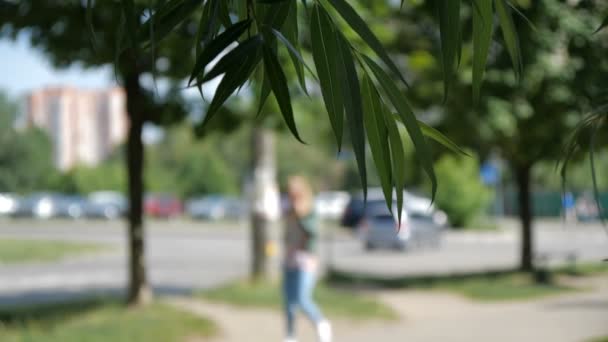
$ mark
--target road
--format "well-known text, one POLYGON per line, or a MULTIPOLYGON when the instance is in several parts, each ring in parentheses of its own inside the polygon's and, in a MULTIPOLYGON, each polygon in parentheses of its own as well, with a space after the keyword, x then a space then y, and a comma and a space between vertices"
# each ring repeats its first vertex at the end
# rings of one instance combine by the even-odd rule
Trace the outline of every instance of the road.
MULTIPOLYGON (((59 262, 12 265, 0 265, 0 306, 30 301, 57 299, 80 294, 121 292, 127 281, 124 225, 120 222, 86 221, 16 221, 0 220, 0 238, 44 239, 93 242, 108 245, 108 250, 100 254, 69 258, 59 262)), ((246 225, 203 224, 184 220, 171 222, 152 222, 148 224, 147 253, 150 281, 157 291, 167 293, 184 293, 194 289, 209 288, 247 275, 249 250, 246 225)), ((479 271, 516 267, 518 259, 518 231, 511 222, 506 222, 502 230, 489 232, 452 232, 446 235, 440 249, 424 251, 398 252, 364 252, 357 240, 344 233, 337 235, 321 246, 326 262, 341 270, 386 276, 396 276, 479 271)), ((537 249, 541 255, 547 255, 549 264, 564 263, 568 255, 575 254, 579 260, 596 261, 608 257, 608 237, 600 225, 588 225, 566 226, 559 222, 544 221, 536 224, 537 249)))

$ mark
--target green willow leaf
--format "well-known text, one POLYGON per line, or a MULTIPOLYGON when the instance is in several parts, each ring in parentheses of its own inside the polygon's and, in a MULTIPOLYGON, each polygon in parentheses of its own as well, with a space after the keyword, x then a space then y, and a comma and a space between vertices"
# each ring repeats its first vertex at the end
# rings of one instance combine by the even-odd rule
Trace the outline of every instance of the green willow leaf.
MULTIPOLYGON (((328 0, 329 2, 349 25, 382 60, 391 71, 407 86, 409 86, 405 79, 384 48, 382 44, 365 22, 357 13, 351 5, 344 0, 328 0)), ((448 0, 450 2, 456 0, 448 0)))
POLYGON ((364 54, 362 57, 371 70, 379 84, 380 84, 388 98, 395 108, 409 135, 414 145, 416 155, 424 170, 428 176, 432 185, 432 200, 436 194, 437 182, 433 166, 431 151, 429 146, 423 134, 416 118, 409 104, 403 94, 391 80, 389 76, 372 60, 364 54))
POLYGON ((474 4, 473 13, 473 52, 474 56, 473 65, 473 100, 475 104, 479 103, 481 88, 485 71, 488 55, 493 33, 493 14, 492 1, 484 0, 473 0, 474 4))
POLYGON ((495 0, 495 5, 504 39, 507 49, 512 61, 516 76, 520 79, 523 69, 523 61, 522 61, 518 37, 514 22, 508 5, 506 0, 495 0))
MULTIPOLYGON (((131 48, 136 49, 138 41, 137 40, 138 25, 139 15, 136 11, 135 7, 134 0, 121 0, 122 11, 125 17, 125 21, 127 30, 126 36, 128 37, 131 48)), ((146 32, 149 33, 149 30, 146 32)))
POLYGON ((294 0, 284 0, 286 1, 281 1, 274 4, 266 4, 263 11, 264 15, 262 19, 262 24, 267 27, 278 29, 282 28, 286 21, 291 7, 295 7, 297 5, 294 0))
POLYGON ((297 130, 293 112, 289 90, 287 84, 287 79, 275 53, 270 47, 264 45, 263 50, 264 70, 270 85, 273 93, 274 93, 283 117, 289 129, 296 139, 302 143, 304 143, 297 130))
POLYGON ((85 17, 89 34, 90 39, 92 45, 95 50, 98 50, 98 42, 94 27, 93 20, 93 8, 92 1, 94 0, 87 0, 86 5, 86 17, 85 17))
POLYGON ((205 3, 203 9, 203 13, 200 20, 196 38, 195 43, 195 55, 199 57, 201 46, 206 46, 213 37, 219 28, 219 23, 218 21, 220 4, 220 0, 210 0, 205 3))
POLYGON ((471 156, 467 153, 456 144, 439 131, 423 122, 418 119, 418 124, 424 136, 425 136, 433 140, 447 148, 453 152, 467 156, 471 156))
POLYGON ((220 5, 219 10, 219 17, 222 24, 225 28, 232 26, 232 21, 230 17, 230 12, 228 6, 227 1, 219 1, 220 5))
MULTIPOLYGON (((259 63, 261 59, 261 53, 258 48, 257 53, 244 55, 242 60, 227 71, 221 81, 216 91, 201 125, 202 128, 210 121, 228 98, 240 87, 246 82, 253 71, 259 63)), ((261 36, 256 37, 262 42, 261 36)), ((261 48, 261 44, 257 46, 261 48)))
MULTIPOLYGON (((458 63, 461 44, 460 11, 461 0, 436 0, 438 14, 441 38, 441 51, 444 79, 444 102, 447 98, 458 63)), ((489 2, 492 0, 481 0, 489 2)))
POLYGON ((319 4, 315 3, 312 8, 310 19, 312 54, 319 79, 320 86, 323 99, 338 146, 338 150, 341 149, 343 133, 344 111, 344 102, 343 98, 340 72, 338 61, 338 49, 335 29, 328 14, 319 4))
POLYGON ((291 59, 297 75, 300 86, 303 92, 308 95, 304 72, 305 63, 301 56, 299 41, 298 24, 298 7, 296 1, 290 6, 286 20, 283 26, 284 37, 282 38, 283 34, 273 29, 273 33, 280 33, 277 37, 282 41, 289 50, 291 59))
POLYGON ((201 82, 204 83, 213 79, 227 72, 240 63, 242 59, 257 52, 262 44, 262 39, 256 35, 244 41, 221 58, 214 67, 201 78, 201 82))
POLYGON ((250 26, 252 21, 249 19, 236 23, 214 39, 205 47, 197 58, 188 83, 190 85, 192 81, 204 72, 205 67, 232 43, 236 41, 250 26))
POLYGON ((608 14, 604 19, 600 25, 594 32, 594 34, 595 34, 601 31, 605 28, 608 27, 608 14))
POLYGON ((367 179, 365 149, 365 133, 363 119, 363 113, 361 97, 361 91, 353 54, 351 48, 345 37, 338 33, 337 36, 337 45, 339 53, 338 68, 343 70, 340 73, 342 77, 341 85, 342 85, 344 109, 350 133, 351 141, 357 163, 365 200, 367 199, 367 179))
POLYGON ((394 181, 396 198, 399 227, 401 227, 401 220, 403 204, 403 196, 405 185, 405 151, 402 138, 398 128, 397 123, 386 107, 382 106, 382 113, 387 129, 390 148, 392 165, 392 176, 394 181))
POLYGON ((262 86, 260 93, 258 108, 258 110, 255 117, 259 117, 262 112, 264 106, 271 92, 271 87, 266 75, 263 75, 262 86))
POLYGON ((365 128, 371 152, 378 174, 388 208, 392 211, 392 195, 393 185, 391 173, 391 162, 388 137, 388 130, 385 123, 382 104, 378 93, 368 75, 365 74, 362 81, 363 112, 365 128))
POLYGON ((155 12, 153 16, 143 23, 139 32, 138 35, 140 41, 144 47, 148 47, 150 43, 149 40, 150 25, 154 26, 156 42, 160 42, 170 34, 177 26, 185 21, 201 4, 200 0, 173 0, 163 5, 155 12))
MULTIPOLYGON (((293 61, 294 66, 297 70, 306 68, 312 76, 316 78, 314 73, 306 63, 300 53, 298 49, 294 46, 291 43, 286 37, 282 35, 282 33, 272 28, 272 33, 283 43, 288 50, 293 61)), ((302 78, 301 83, 301 87, 303 87, 303 92, 307 93, 304 80, 302 78)))
POLYGON ((603 211, 601 204, 599 191, 597 179, 595 160, 595 154, 596 136, 599 128, 596 124, 592 129, 590 137, 590 149, 589 153, 590 159, 590 165, 592 178, 592 182, 595 201, 598 208, 598 214, 603 223, 604 218, 603 211))

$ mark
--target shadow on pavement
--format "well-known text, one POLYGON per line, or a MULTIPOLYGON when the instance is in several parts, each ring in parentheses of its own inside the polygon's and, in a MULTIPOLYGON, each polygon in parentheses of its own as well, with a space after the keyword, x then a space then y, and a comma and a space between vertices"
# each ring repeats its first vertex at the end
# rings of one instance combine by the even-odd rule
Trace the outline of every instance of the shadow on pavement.
POLYGON ((608 309, 608 299, 604 300, 599 300, 596 298, 582 298, 578 299, 564 300, 547 304, 546 308, 551 311, 558 310, 563 310, 580 309, 596 311, 601 311, 602 313, 606 313, 608 309))
MULTIPOLYGON (((14 311, 18 311, 22 308, 36 307, 40 306, 44 307, 61 306, 65 304, 71 307, 71 303, 96 303, 112 301, 119 302, 125 298, 125 290, 122 288, 89 288, 78 290, 58 290, 60 289, 46 290, 26 291, 13 294, 0 295, 0 321, 4 321, 5 313, 14 311)), ((191 295, 195 289, 183 287, 154 287, 154 294, 158 296, 173 295, 191 295)))
POLYGON ((447 280, 456 281, 464 281, 470 279, 483 277, 489 279, 496 278, 507 275, 519 273, 517 269, 512 268, 508 269, 491 270, 478 272, 456 273, 451 273, 439 275, 426 275, 418 276, 414 275, 402 276, 389 276, 385 277, 374 275, 344 271, 336 269, 328 269, 325 278, 328 283, 343 286, 362 288, 374 288, 397 289, 412 287, 423 288, 432 286, 439 282, 443 282, 447 280))

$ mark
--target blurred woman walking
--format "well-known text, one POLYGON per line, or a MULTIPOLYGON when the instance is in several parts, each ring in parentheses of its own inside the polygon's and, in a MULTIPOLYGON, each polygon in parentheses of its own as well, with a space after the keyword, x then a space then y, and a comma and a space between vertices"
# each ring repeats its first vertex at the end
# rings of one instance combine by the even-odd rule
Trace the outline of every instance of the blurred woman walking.
POLYGON ((299 307, 315 326, 319 342, 331 342, 332 338, 331 326, 325 318, 312 298, 319 262, 315 252, 318 242, 318 223, 314 211, 312 190, 307 180, 300 176, 293 176, 288 179, 287 187, 289 203, 286 216, 285 238, 284 242, 285 257, 283 267, 283 290, 287 335, 285 342, 295 342, 295 319, 296 311, 299 307))

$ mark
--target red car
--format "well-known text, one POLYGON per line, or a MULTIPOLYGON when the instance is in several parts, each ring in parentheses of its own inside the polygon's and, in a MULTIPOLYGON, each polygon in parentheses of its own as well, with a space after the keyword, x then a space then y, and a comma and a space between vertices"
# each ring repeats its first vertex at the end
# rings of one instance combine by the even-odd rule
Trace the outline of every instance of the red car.
POLYGON ((153 217, 162 218, 169 218, 181 215, 183 210, 183 206, 179 199, 174 196, 165 194, 155 194, 146 196, 144 206, 144 210, 146 214, 153 217))

